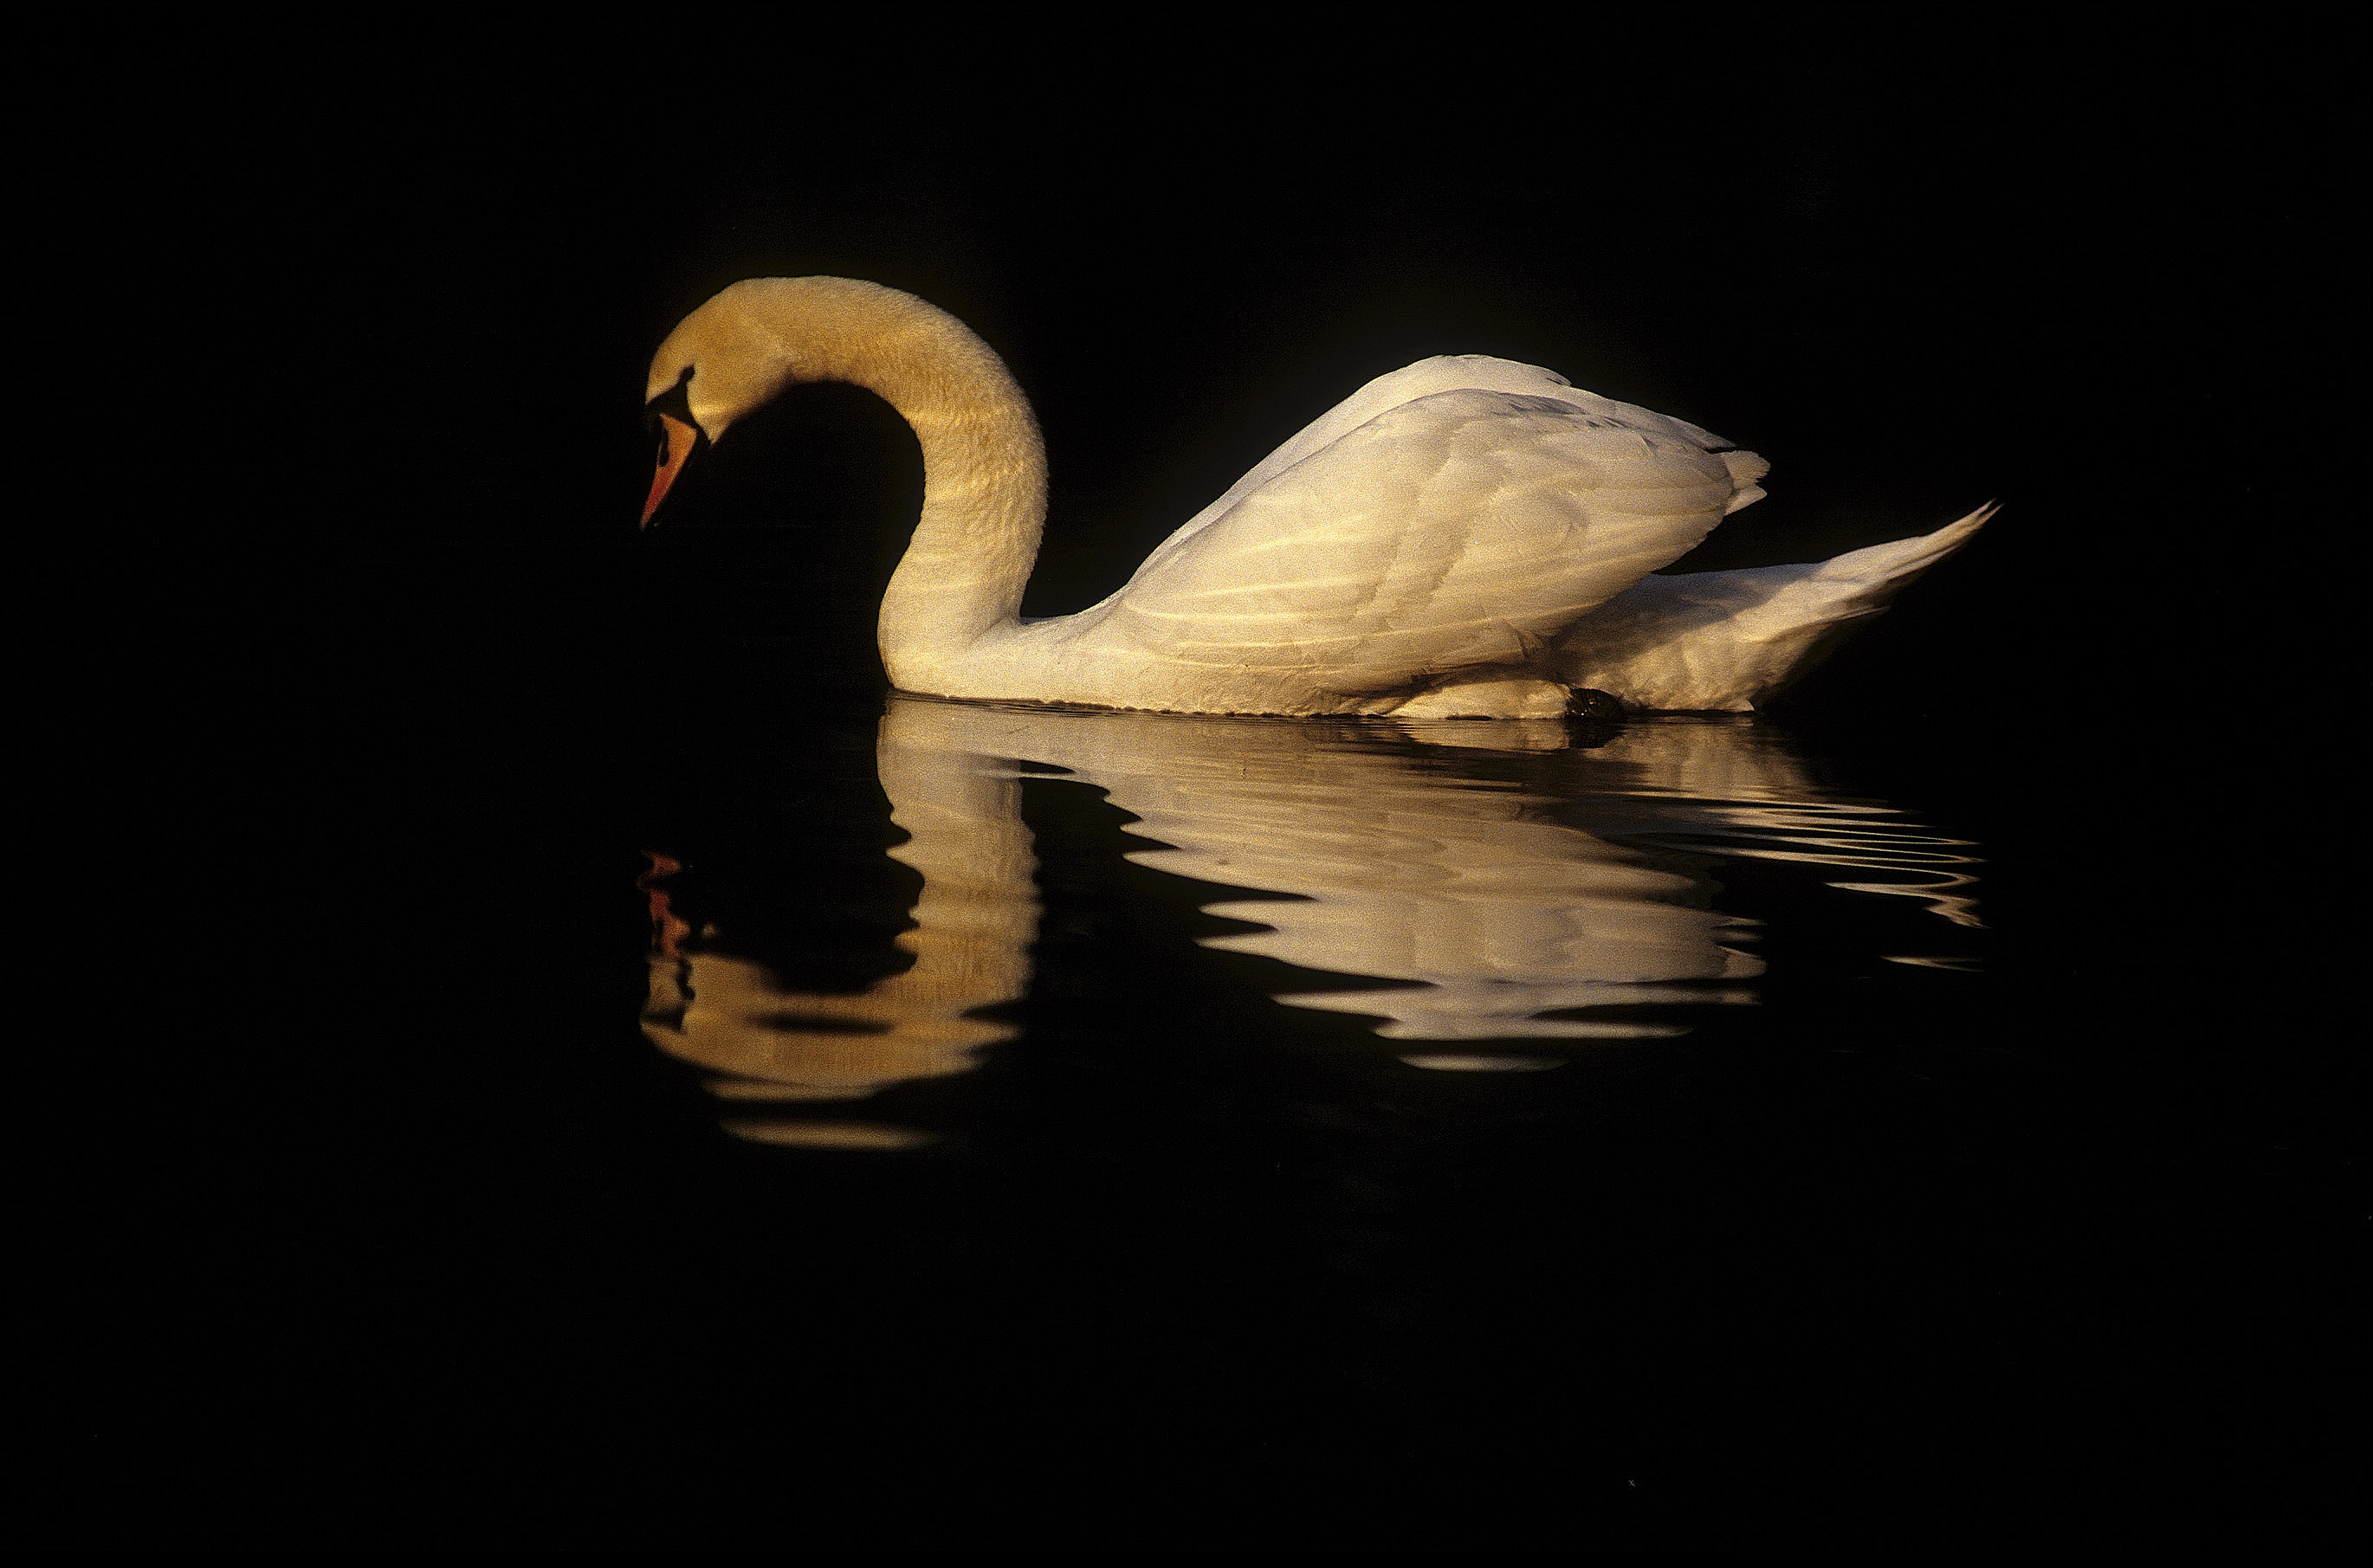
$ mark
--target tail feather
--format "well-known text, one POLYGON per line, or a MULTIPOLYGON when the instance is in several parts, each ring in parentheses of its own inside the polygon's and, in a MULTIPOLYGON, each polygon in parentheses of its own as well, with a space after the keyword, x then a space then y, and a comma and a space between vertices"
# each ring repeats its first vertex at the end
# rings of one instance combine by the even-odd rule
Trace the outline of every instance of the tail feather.
POLYGON ((1800 675, 1826 651, 1844 624, 1878 613, 1896 593, 1968 541, 1999 508, 1992 503, 1932 533, 1847 552, 1826 562, 1645 578, 1579 620, 1558 639, 1553 668, 1563 683, 1607 691, 1634 710, 1746 711, 1800 675))
POLYGON ((1820 563, 1814 569, 1813 581, 1851 581, 1900 587, 1965 544, 2000 507, 1991 502, 1961 518, 1932 533, 1849 552, 1820 563))

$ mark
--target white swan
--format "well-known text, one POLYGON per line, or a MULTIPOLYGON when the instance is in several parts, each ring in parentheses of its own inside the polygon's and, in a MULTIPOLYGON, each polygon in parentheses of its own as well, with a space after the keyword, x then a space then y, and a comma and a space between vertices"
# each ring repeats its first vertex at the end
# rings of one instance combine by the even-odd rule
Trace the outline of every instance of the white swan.
POLYGON ((664 436, 643 521, 647 524, 696 450, 793 383, 845 380, 882 395, 915 429, 926 470, 923 511, 881 604, 880 651, 894 687, 937 696, 1212 714, 1534 717, 1563 714, 1574 690, 1606 691, 1630 709, 1747 709, 1804 666, 1832 627, 1864 615, 1978 529, 1990 507, 1931 534, 1807 565, 1652 578, 1731 512, 1759 498, 1766 462, 1689 424, 1572 388, 1551 371, 1481 355, 1437 356, 1375 379, 1296 436, 1162 544, 1117 593, 1077 615, 1025 621, 1017 612, 1040 540, 1046 488, 1043 447, 1030 407, 994 351, 953 317, 914 296, 871 282, 815 276, 731 285, 680 323, 653 358, 648 391, 664 436))

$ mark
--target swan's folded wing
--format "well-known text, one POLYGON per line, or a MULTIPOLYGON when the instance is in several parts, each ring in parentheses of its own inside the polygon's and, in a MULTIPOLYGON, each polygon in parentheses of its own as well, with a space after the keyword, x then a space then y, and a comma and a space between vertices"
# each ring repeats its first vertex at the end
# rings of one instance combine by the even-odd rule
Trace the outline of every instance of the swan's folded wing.
POLYGON ((1467 389, 1428 395, 1390 409, 1288 468, 1190 536, 1174 539, 1122 592, 1095 610, 1096 634, 1169 660, 1241 669, 1301 669, 1318 689, 1351 694, 1386 691, 1456 668, 1526 663, 1566 625, 1697 543, 1763 469, 1750 453, 1716 454, 1669 431, 1548 398, 1467 389))
MULTIPOLYGON (((1446 391, 1478 390, 1548 398, 1589 414, 1606 415, 1642 430, 1677 438, 1710 451, 1734 450, 1729 443, 1695 424, 1572 386, 1563 376, 1543 367, 1488 355, 1460 354, 1430 357, 1374 378, 1279 447, 1225 493, 1179 528, 1162 548, 1172 547, 1233 509, 1242 498, 1375 417, 1402 405, 1446 391)), ((1761 495, 1761 491, 1745 483, 1729 506, 1734 511, 1761 495)))

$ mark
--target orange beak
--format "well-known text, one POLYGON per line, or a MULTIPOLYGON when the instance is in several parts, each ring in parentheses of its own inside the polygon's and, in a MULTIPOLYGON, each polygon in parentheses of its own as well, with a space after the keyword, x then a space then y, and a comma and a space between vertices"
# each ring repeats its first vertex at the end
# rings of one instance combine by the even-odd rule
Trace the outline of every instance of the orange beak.
POLYGON ((664 442, 660 451, 650 490, 641 516, 640 526, 647 527, 695 447, 699 433, 696 426, 663 412, 658 416, 661 424, 664 442))

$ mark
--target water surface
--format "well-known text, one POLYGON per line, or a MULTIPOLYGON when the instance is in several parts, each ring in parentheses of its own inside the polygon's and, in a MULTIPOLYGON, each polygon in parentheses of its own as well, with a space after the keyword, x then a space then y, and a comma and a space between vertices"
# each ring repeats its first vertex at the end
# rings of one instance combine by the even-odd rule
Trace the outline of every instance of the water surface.
MULTIPOLYGON (((1088 787, 1125 816, 1131 861, 1166 874, 1163 892, 1238 929, 1195 939, 1204 947, 1271 959, 1249 982, 1280 1006, 1361 1016, 1403 1066, 1434 1072, 1535 1072, 1557 1069, 1596 1042, 1678 1038, 1710 1007, 1759 1004, 1760 920, 1724 906, 1724 880, 1747 863, 1786 869, 1786 883, 1878 900, 1829 961, 1901 963, 1951 975, 1977 964, 1976 847, 1876 801, 1843 798, 1813 784, 1778 730, 1743 716, 1668 715, 1595 729, 1552 721, 1290 721, 967 704, 894 694, 879 730, 878 777, 904 842, 885 853, 922 877, 893 973, 854 992, 800 991, 713 920, 690 923, 672 889, 684 864, 662 850, 649 857, 654 942, 646 1034, 666 1052, 702 1068, 738 1136, 771 1143, 895 1150, 930 1141, 927 1129, 812 1111, 871 1099, 900 1084, 967 1073, 1018 1029, 988 1013, 1028 995, 1041 912, 1024 792, 1088 787)), ((1308 1030, 1283 1010, 1271 1018, 1275 1050, 1292 1051, 1308 1030)), ((1152 989, 1138 1004, 1164 1023, 1175 999, 1152 989)), ((1817 934, 1820 918, 1810 906, 1783 914, 1817 934)))

